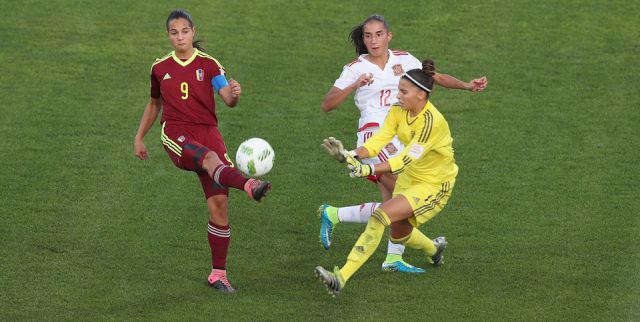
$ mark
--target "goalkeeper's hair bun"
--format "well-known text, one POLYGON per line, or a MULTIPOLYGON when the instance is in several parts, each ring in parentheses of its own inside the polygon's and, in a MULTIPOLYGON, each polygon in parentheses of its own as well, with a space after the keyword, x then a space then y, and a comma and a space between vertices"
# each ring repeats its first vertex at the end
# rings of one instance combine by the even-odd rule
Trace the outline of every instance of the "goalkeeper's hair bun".
POLYGON ((436 73, 434 61, 430 59, 426 59, 422 61, 422 69, 413 69, 408 71, 403 78, 410 81, 419 88, 427 93, 427 98, 432 89, 433 89, 434 81, 433 77, 436 73))
POLYGON ((429 59, 426 59, 422 61, 422 70, 427 76, 432 77, 435 75, 435 64, 433 60, 429 59))

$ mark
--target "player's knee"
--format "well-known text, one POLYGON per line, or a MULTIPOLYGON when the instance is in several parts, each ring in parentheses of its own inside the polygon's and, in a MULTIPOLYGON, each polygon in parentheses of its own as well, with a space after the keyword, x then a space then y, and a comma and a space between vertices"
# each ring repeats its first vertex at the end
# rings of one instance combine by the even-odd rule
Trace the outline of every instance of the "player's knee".
POLYGON ((211 219, 226 220, 228 216, 228 205, 226 196, 223 197, 216 195, 207 199, 207 204, 211 219))
POLYGON ((203 162, 203 167, 207 168, 212 167, 210 168, 214 168, 219 165, 223 163, 222 162, 216 153, 212 151, 208 151, 205 155, 202 164, 203 162))
POLYGON ((409 234, 405 236, 394 236, 392 231, 392 233, 390 235, 390 241, 395 244, 402 244, 404 245, 409 238, 410 238, 411 234, 409 234))
POLYGON ((206 157, 211 151, 207 148, 201 145, 197 144, 188 143, 183 146, 183 153, 182 157, 184 164, 191 164, 192 166, 191 168, 195 170, 201 170, 205 169, 204 164, 203 164, 206 157))
POLYGON ((402 240, 407 239, 410 235, 414 228, 407 220, 403 220, 392 223, 390 226, 390 237, 393 243, 403 243, 402 240))
POLYGON ((380 207, 378 207, 374 212, 372 215, 370 220, 375 220, 385 226, 389 226, 391 223, 389 217, 385 211, 380 207))

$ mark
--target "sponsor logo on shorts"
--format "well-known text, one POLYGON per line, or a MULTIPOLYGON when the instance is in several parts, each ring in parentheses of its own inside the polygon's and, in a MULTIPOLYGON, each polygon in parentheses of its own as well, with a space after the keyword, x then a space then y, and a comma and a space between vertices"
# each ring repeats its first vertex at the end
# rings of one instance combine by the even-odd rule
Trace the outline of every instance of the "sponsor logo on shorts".
POLYGON ((180 142, 184 142, 186 138, 184 137, 186 136, 182 135, 176 139, 180 142))

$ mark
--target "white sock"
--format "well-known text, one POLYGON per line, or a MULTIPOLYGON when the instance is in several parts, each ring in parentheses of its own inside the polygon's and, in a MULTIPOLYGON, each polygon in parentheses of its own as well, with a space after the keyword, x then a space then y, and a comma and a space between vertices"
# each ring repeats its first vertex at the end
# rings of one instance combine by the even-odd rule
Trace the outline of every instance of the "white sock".
POLYGON ((371 216, 375 209, 380 206, 380 203, 370 202, 356 206, 342 207, 338 208, 337 214, 340 222, 362 223, 366 224, 371 216))
POLYGON ((388 243, 388 249, 387 253, 390 254, 402 255, 404 253, 405 247, 403 244, 395 244, 390 241, 392 240, 389 240, 388 243))

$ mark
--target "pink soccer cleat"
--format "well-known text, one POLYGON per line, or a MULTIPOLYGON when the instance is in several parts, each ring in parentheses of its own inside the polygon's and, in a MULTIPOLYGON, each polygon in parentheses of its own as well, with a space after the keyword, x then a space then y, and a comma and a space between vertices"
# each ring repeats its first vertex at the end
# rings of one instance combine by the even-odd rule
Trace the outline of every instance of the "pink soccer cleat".
POLYGON ((221 292, 228 293, 235 293, 235 289, 231 286, 226 276, 226 271, 224 270, 212 269, 211 273, 208 278, 208 282, 209 286, 221 292))
POLYGON ((260 202, 262 198, 266 196, 266 194, 271 188, 271 183, 267 181, 261 181, 256 179, 250 178, 244 185, 244 191, 247 192, 248 196, 256 201, 260 202))

